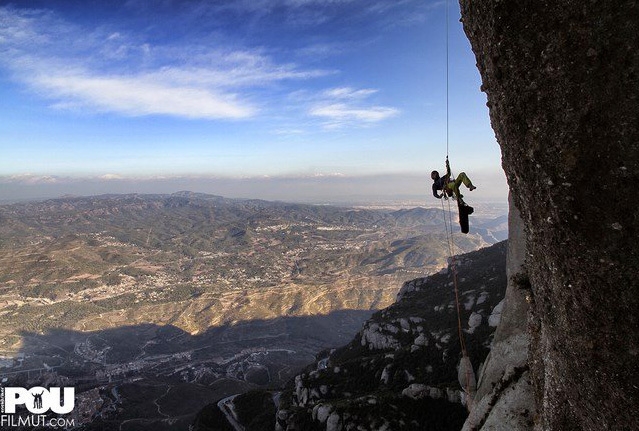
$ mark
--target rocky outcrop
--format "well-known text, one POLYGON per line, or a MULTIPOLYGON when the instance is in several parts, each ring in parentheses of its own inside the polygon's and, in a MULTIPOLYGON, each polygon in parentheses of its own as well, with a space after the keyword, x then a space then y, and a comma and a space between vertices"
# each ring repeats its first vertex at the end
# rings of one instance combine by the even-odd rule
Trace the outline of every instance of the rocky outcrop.
POLYGON ((636 407, 639 403, 639 242, 639 216, 637 211, 639 172, 639 3, 633 0, 605 1, 549 0, 514 2, 498 0, 460 0, 463 25, 474 51, 488 101, 492 125, 502 152, 502 161, 514 201, 524 221, 527 251, 527 276, 519 280, 531 288, 530 368, 540 413, 535 425, 537 429, 570 431, 629 430, 637 428, 636 407))
POLYGON ((506 287, 506 242, 485 249, 456 257, 460 296, 462 328, 469 360, 462 360, 457 324, 457 313, 451 268, 431 276, 406 282, 401 289, 395 304, 373 315, 350 344, 319 357, 317 363, 295 378, 294 388, 282 396, 277 416, 278 430, 351 430, 359 429, 390 430, 410 430, 461 429, 467 414, 466 406, 474 393, 474 372, 485 359, 490 347, 506 287))
POLYGON ((528 299, 531 291, 520 284, 519 280, 526 277, 524 262, 525 256, 525 241, 522 222, 518 211, 510 200, 508 253, 507 258, 507 271, 508 281, 505 298, 495 309, 500 309, 500 319, 489 354, 479 374, 479 385, 472 408, 462 431, 484 430, 501 431, 532 431, 536 408, 531 384, 528 360, 530 338, 528 334, 528 299))

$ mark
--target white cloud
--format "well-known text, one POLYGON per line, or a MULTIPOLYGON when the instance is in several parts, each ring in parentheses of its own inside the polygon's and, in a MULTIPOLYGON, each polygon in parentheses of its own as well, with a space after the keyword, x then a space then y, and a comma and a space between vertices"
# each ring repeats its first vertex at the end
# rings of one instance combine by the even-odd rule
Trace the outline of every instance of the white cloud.
POLYGON ((394 108, 374 106, 367 108, 351 108, 344 104, 333 104, 324 106, 317 107, 311 110, 311 115, 326 117, 337 120, 357 120, 367 122, 377 122, 389 118, 398 114, 398 110, 394 108))
POLYGON ((274 135, 287 136, 296 136, 303 135, 307 133, 304 129, 298 128, 282 128, 271 131, 274 135))
POLYGON ((321 6, 330 5, 353 2, 355 0, 284 0, 283 3, 289 6, 294 7, 299 7, 311 5, 317 5, 321 6))
MULTIPOLYGON (((200 4, 199 11, 207 10, 211 10, 215 13, 221 11, 230 10, 241 13, 255 13, 264 14, 283 9, 283 8, 298 12, 301 10, 306 11, 310 9, 332 8, 338 5, 345 4, 354 3, 362 0, 235 0, 216 2, 211 2, 207 0, 203 0, 200 4)), ((148 2, 143 2, 146 6, 148 8, 148 2)))
POLYGON ((0 6, 0 64, 12 72, 14 79, 24 83, 38 94, 54 101, 53 106, 58 108, 92 110, 99 112, 113 112, 128 116, 165 115, 188 118, 219 119, 236 119, 254 116, 258 111, 255 91, 247 92, 246 87, 262 90, 282 80, 307 80, 335 72, 320 70, 305 70, 292 63, 279 64, 258 51, 213 49, 207 46, 189 45, 153 45, 121 31, 90 30, 61 20, 52 13, 41 11, 26 11, 0 6))
MULTIPOLYGON (((51 103, 53 108, 89 112, 109 112, 127 116, 163 115, 191 119, 244 119, 253 117, 269 108, 280 110, 288 108, 278 102, 283 83, 290 81, 306 81, 339 73, 335 70, 305 68, 290 62, 278 62, 263 49, 242 49, 191 43, 157 45, 123 28, 102 28, 90 29, 65 21, 52 12, 0 7, 0 66, 9 70, 15 80, 24 84, 51 103)), ((398 109, 369 102, 378 89, 342 86, 315 93, 307 89, 297 93, 311 97, 296 101, 304 108, 300 111, 287 110, 294 115, 302 111, 309 117, 322 120, 321 127, 331 129, 374 124, 397 115, 398 109)), ((280 0, 289 7, 347 2, 351 0, 280 0)))
POLYGON ((304 80, 324 76, 335 72, 323 70, 298 70, 295 65, 274 65, 268 59, 249 55, 243 52, 234 52, 227 57, 215 61, 216 67, 196 67, 187 65, 178 67, 165 67, 145 74, 145 79, 158 80, 176 84, 179 83, 205 87, 226 88, 257 87, 265 86, 273 82, 287 80, 304 80))
POLYGON ((66 102, 58 107, 88 107, 103 111, 117 112, 134 116, 159 114, 190 118, 241 118, 253 115, 256 110, 248 104, 235 101, 233 95, 227 94, 220 96, 205 88, 173 85, 156 81, 151 81, 142 76, 121 77, 93 76, 89 74, 69 73, 65 74, 41 75, 32 78, 31 85, 45 91, 49 96, 66 102))
POLYGON ((322 92, 318 100, 310 108, 308 112, 311 116, 318 117, 325 119, 324 127, 328 129, 342 128, 347 126, 368 125, 382 121, 398 115, 401 111, 392 107, 373 105, 366 105, 365 100, 379 91, 375 89, 355 89, 348 87, 339 87, 337 88, 329 89, 322 92))
POLYGON ((326 97, 338 99, 363 99, 369 96, 378 92, 378 90, 374 89, 366 89, 356 90, 352 88, 348 87, 340 87, 327 90, 323 93, 326 97))
POLYGON ((323 117, 329 120, 325 125, 326 128, 331 129, 340 128, 348 125, 363 124, 369 124, 379 122, 398 115, 399 111, 394 108, 378 106, 374 106, 365 108, 356 108, 343 104, 332 104, 330 105, 318 106, 310 110, 311 115, 319 117, 323 117))
POLYGON ((343 54, 354 49, 344 42, 336 43, 315 43, 301 48, 296 51, 296 55, 315 60, 321 59, 343 54))

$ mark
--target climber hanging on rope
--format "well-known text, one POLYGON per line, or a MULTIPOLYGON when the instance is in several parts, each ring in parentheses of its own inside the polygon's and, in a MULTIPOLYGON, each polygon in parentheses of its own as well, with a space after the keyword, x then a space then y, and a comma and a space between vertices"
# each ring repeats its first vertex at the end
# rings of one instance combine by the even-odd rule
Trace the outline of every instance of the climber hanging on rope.
POLYGON ((451 180, 451 172, 449 162, 447 157, 446 162, 446 174, 441 178, 438 171, 432 171, 431 176, 433 183, 432 188, 434 197, 441 199, 446 193, 446 197, 453 197, 463 204, 465 204, 463 200, 463 196, 460 192, 459 187, 462 183, 472 192, 476 188, 468 177, 464 172, 460 173, 455 180, 451 180), (442 194, 437 193, 441 190, 442 194))
POLYGON ((441 178, 438 171, 432 171, 431 176, 433 183, 432 188, 433 194, 437 199, 452 197, 457 200, 459 209, 459 220, 461 227, 462 233, 468 233, 468 215, 473 213, 474 209, 465 203, 461 194, 459 188, 462 183, 472 192, 476 188, 467 175, 462 171, 455 180, 450 179, 452 178, 449 161, 447 156, 446 161, 446 174, 441 178), (442 191, 441 195, 437 192, 442 191))

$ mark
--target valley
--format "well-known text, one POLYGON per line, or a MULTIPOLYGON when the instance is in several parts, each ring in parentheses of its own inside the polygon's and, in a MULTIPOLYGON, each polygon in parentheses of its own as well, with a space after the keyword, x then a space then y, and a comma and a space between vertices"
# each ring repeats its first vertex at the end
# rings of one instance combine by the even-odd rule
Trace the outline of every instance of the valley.
MULTIPOLYGON (((441 210, 420 208, 392 210, 293 204, 252 200, 233 200, 216 196, 182 192, 171 195, 113 195, 0 205, 0 377, 17 384, 71 384, 78 388, 80 408, 76 409, 78 423, 119 423, 122 429, 158 429, 182 421, 186 424, 204 404, 256 387, 277 388, 291 378, 321 350, 348 342, 372 312, 392 304, 402 282, 436 272, 446 265, 448 252, 441 210)), ((496 242, 507 236, 505 219, 495 207, 473 216, 470 235, 455 234, 455 252, 468 252, 496 242)))

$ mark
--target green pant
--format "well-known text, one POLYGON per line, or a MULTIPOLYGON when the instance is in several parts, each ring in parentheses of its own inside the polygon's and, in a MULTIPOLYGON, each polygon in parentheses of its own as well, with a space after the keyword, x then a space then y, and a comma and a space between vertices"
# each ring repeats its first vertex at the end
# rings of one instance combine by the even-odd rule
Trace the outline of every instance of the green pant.
POLYGON ((449 196, 451 191, 458 200, 463 199, 463 195, 460 192, 459 187, 462 183, 468 188, 473 186, 471 181, 465 173, 466 172, 462 172, 457 176, 456 180, 448 182, 446 186, 449 192, 449 196))

